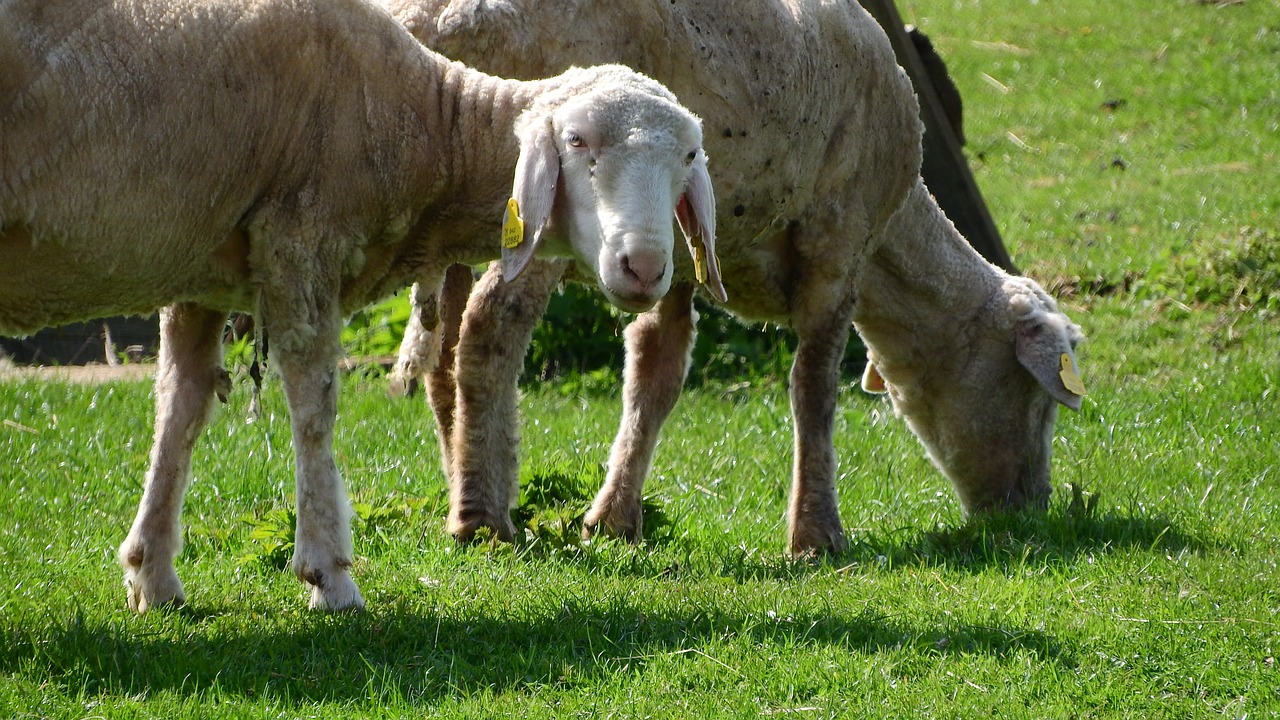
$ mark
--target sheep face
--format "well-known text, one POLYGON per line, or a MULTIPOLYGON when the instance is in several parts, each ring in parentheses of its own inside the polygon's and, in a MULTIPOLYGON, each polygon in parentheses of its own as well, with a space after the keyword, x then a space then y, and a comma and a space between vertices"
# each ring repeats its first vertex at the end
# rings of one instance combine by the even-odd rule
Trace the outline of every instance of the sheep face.
POLYGON ((982 321, 980 333, 962 337, 949 357, 937 357, 921 365, 929 367, 923 378, 912 378, 908 372, 904 382, 896 385, 887 363, 883 380, 875 365, 869 365, 862 385, 874 391, 878 384, 890 393, 896 408, 925 446, 933 463, 951 480, 966 514, 1001 508, 1045 507, 1050 493, 1050 456, 1058 403, 1079 411, 1084 390, 1076 370, 1075 348, 1083 338, 1077 326, 1058 311, 1053 301, 1028 279, 1009 278, 991 315, 995 326, 982 321))
POLYGON ((710 267, 713 294, 724 295, 714 257, 714 205, 698 119, 672 100, 668 92, 616 83, 577 96, 545 115, 524 123, 519 132, 523 154, 517 172, 515 196, 525 211, 526 232, 535 232, 533 247, 520 256, 504 252, 504 273, 510 279, 518 273, 546 234, 539 255, 573 256, 583 277, 595 280, 610 302, 629 311, 645 311, 667 292, 672 282, 674 241, 673 216, 678 218, 696 261, 710 267), (525 157, 540 154, 536 162, 525 157))

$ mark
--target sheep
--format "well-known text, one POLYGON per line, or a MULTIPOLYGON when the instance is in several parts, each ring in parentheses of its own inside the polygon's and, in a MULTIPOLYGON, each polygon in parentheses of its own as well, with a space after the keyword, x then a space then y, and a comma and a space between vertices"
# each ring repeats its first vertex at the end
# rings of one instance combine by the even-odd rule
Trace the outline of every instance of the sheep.
MULTIPOLYGON (((580 272, 622 307, 644 310, 666 291, 672 274, 673 213, 699 253, 714 254, 714 203, 698 121, 660 84, 621 66, 570 69, 553 78, 523 83, 484 75, 427 50, 382 8, 357 0, 14 0, 0 5, 0 246, 6 277, 0 288, 0 332, 19 333, 91 316, 162 311, 154 444, 138 514, 119 551, 130 606, 138 612, 187 599, 174 566, 181 542, 180 515, 193 449, 216 395, 225 400, 231 381, 221 366, 221 334, 230 309, 250 309, 265 327, 285 391, 296 459, 297 522, 293 571, 309 588, 312 609, 358 610, 365 602, 350 574, 353 557, 349 504, 332 453, 342 317, 420 277, 440 279, 452 263, 499 259, 511 279, 537 254, 576 257, 580 272), (507 208, 505 236, 480 234, 507 208)), ((709 289, 724 295, 717 273, 709 289)))
MULTIPOLYGON (((488 70, 516 76, 545 72, 574 62, 621 61, 645 71, 671 86, 704 120, 721 209, 718 249, 730 310, 743 319, 789 325, 799 338, 789 384, 794 423, 793 477, 787 514, 789 553, 841 552, 848 544, 837 511, 834 418, 841 357, 852 325, 870 348, 864 388, 887 393, 970 514, 1000 507, 1044 506, 1049 495, 1050 450, 1057 403, 1078 411, 1083 393, 1074 355, 1083 335, 1033 280, 1009 275, 981 258, 948 221, 920 180, 922 130, 913 91, 879 26, 856 4, 800 0, 751 0, 728 13, 714 0, 609 4, 580 0, 571 11, 526 0, 391 0, 392 11, 423 42, 488 70)), ((429 396, 441 427, 451 486, 448 531, 463 541, 484 525, 506 540, 514 536, 507 509, 516 496, 516 381, 523 349, 566 265, 539 263, 514 284, 500 283, 492 268, 473 290, 463 316, 444 319, 446 329, 461 322, 455 365, 436 369, 429 396)), ((679 397, 694 337, 694 268, 680 264, 672 291, 627 327, 622 420, 608 462, 607 478, 584 518, 584 536, 602 532, 637 541, 642 537, 641 494, 663 423, 679 397)))

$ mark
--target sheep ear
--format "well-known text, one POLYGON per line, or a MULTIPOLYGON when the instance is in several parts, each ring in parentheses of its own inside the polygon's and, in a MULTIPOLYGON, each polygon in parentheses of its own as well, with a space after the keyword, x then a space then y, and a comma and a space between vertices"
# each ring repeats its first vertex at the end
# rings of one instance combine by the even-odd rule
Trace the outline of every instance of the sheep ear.
POLYGON ((684 192, 676 206, 676 218, 689 246, 689 250, 693 258, 698 281, 706 286, 713 296, 722 303, 727 301, 727 295, 722 283, 718 261, 715 251, 715 199, 704 153, 700 152, 693 165, 690 177, 686 184, 684 192))
POLYGON ((552 126, 549 121, 522 133, 520 139, 520 154, 516 165, 512 196, 516 218, 512 218, 512 208, 510 202, 504 224, 501 264, 504 279, 509 282, 514 280, 525 270, 541 243, 543 232, 552 212, 559 172, 559 157, 552 126))
POLYGON ((887 393, 888 389, 885 381, 872 361, 868 358, 861 381, 861 386, 864 392, 871 394, 882 394, 887 393))
POLYGON ((1078 373, 1075 354, 1061 321, 1045 316, 1021 318, 1016 322, 1016 355, 1019 361, 1055 400, 1074 411, 1080 410, 1085 389, 1078 373))

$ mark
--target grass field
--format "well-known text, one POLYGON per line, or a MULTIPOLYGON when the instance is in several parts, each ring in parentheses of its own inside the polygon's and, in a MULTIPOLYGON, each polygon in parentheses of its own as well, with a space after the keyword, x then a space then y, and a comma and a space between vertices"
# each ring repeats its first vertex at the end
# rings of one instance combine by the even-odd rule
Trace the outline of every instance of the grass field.
POLYGON ((1055 494, 1049 512, 964 521, 950 489, 885 403, 847 387, 838 414, 841 511, 853 547, 819 563, 788 561, 782 553, 791 439, 785 388, 774 378, 689 390, 667 426, 650 483, 649 542, 637 549, 611 542, 578 544, 575 524, 599 481, 619 409, 616 396, 533 389, 525 399, 524 507, 529 543, 458 548, 443 535, 444 490, 432 420, 422 402, 388 402, 377 379, 349 378, 343 390, 336 451, 357 508, 355 572, 371 611, 350 617, 309 614, 303 587, 281 565, 288 554, 292 460, 280 388, 267 386, 262 418, 247 423, 248 383, 243 379, 198 446, 179 571, 191 602, 182 611, 129 614, 114 555, 135 511, 150 444, 151 400, 147 383, 0 382, 0 654, 0 717, 112 718, 439 717, 1280 717, 1280 396, 1280 4, 1272 0, 1229 3, 1078 0, 912 0, 900 6, 945 56, 965 98, 970 161, 1018 265, 1056 291, 1090 338, 1080 355, 1089 394, 1082 412, 1060 416, 1054 458, 1055 494))

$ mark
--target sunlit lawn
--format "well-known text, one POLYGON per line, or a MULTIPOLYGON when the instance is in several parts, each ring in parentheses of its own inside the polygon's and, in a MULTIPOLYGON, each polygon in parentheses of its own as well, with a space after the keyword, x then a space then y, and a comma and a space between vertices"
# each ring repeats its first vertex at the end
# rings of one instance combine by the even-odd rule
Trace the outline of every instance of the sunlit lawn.
POLYGON ((250 383, 243 379, 198 446, 179 569, 190 599, 186 610, 130 615, 113 553, 132 521, 147 460, 153 407, 148 384, 0 383, 0 716, 27 717, 577 716, 620 717, 1264 717, 1280 714, 1280 570, 1280 412, 1280 288, 1280 8, 1272 1, 1137 3, 925 0, 902 5, 903 15, 929 33, 962 89, 974 171, 1018 265, 1056 291, 1090 338, 1080 357, 1090 393, 1082 413, 1061 415, 1055 442, 1055 494, 1049 512, 965 522, 947 484, 885 403, 846 387, 838 416, 841 512, 853 546, 846 554, 816 562, 791 562, 782 555, 792 429, 780 379, 753 376, 742 386, 690 388, 667 426, 649 486, 648 544, 578 543, 576 523, 599 482, 619 411, 616 392, 583 394, 563 386, 529 387, 524 402, 523 484, 541 490, 523 505, 529 539, 520 546, 457 547, 443 533, 444 492, 432 419, 422 401, 388 401, 378 378, 349 377, 344 387, 336 450, 357 509, 355 576, 370 603, 367 614, 333 617, 308 613, 304 589, 285 569, 293 463, 280 388, 268 383, 262 417, 246 422, 250 383))

